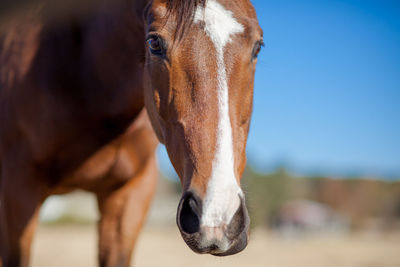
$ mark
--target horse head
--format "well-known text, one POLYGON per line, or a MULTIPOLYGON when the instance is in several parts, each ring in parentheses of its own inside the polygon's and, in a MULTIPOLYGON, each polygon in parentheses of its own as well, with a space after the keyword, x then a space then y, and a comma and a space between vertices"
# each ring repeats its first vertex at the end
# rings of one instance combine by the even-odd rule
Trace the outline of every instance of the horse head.
POLYGON ((177 223, 184 240, 192 250, 198 253, 208 253, 221 256, 234 254, 244 249, 247 245, 249 226, 249 219, 243 192, 240 186, 240 180, 246 164, 246 145, 252 108, 254 76, 258 54, 262 45, 262 31, 258 23, 255 11, 249 0, 154 0, 148 7, 145 15, 147 48, 145 66, 145 103, 154 129, 158 138, 166 147, 170 159, 181 180, 183 191, 177 214, 177 223))

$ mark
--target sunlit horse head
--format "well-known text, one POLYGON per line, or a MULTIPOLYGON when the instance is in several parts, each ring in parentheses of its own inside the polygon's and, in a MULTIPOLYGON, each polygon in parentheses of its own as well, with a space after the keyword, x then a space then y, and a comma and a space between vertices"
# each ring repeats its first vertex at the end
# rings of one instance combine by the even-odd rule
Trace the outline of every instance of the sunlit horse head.
POLYGON ((178 208, 177 223, 185 242, 196 252, 221 256, 234 254, 244 249, 247 245, 249 226, 249 218, 240 181, 246 162, 246 143, 252 109, 252 104, 254 77, 258 54, 263 43, 261 30, 257 20, 255 11, 249 0, 155 0, 148 8, 146 18, 147 50, 145 66, 145 94, 146 106, 152 123, 159 140, 165 145, 172 163, 180 178, 183 188, 183 194, 178 208))

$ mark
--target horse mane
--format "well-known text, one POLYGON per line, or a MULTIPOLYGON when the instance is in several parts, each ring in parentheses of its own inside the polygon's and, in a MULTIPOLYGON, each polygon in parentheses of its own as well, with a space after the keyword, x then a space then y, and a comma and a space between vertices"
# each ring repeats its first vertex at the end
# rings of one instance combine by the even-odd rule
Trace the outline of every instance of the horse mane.
POLYGON ((199 6, 204 8, 208 0, 167 0, 167 16, 172 16, 176 19, 177 25, 175 32, 176 37, 179 39, 183 36, 185 32, 191 25, 193 21, 196 10, 199 6))

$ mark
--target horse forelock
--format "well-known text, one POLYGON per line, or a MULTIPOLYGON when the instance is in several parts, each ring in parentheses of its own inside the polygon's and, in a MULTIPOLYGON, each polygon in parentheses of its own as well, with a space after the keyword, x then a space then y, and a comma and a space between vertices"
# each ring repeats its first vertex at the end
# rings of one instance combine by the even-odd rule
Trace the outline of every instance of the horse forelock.
POLYGON ((175 37, 179 39, 183 36, 186 30, 190 27, 193 22, 196 11, 198 7, 205 7, 208 0, 168 0, 166 5, 167 9, 167 16, 173 16, 175 19, 177 24, 175 32, 175 37))

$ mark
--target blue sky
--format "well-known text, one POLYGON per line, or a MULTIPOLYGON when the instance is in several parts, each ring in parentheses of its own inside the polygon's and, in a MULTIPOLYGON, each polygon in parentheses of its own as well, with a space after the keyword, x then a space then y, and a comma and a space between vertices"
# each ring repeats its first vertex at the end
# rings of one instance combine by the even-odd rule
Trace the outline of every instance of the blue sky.
MULTIPOLYGON (((334 0, 317 1, 307 0, 292 1, 288 0, 271 1, 267 0, 253 0, 263 30, 266 45, 259 58, 256 76, 254 110, 248 145, 249 162, 261 171, 271 171, 275 167, 282 164, 288 166, 291 171, 299 175, 320 173, 335 176, 364 175, 391 178, 400 177, 400 1, 334 0)), ((165 154, 161 149, 160 156, 163 169, 169 169, 165 154)))

